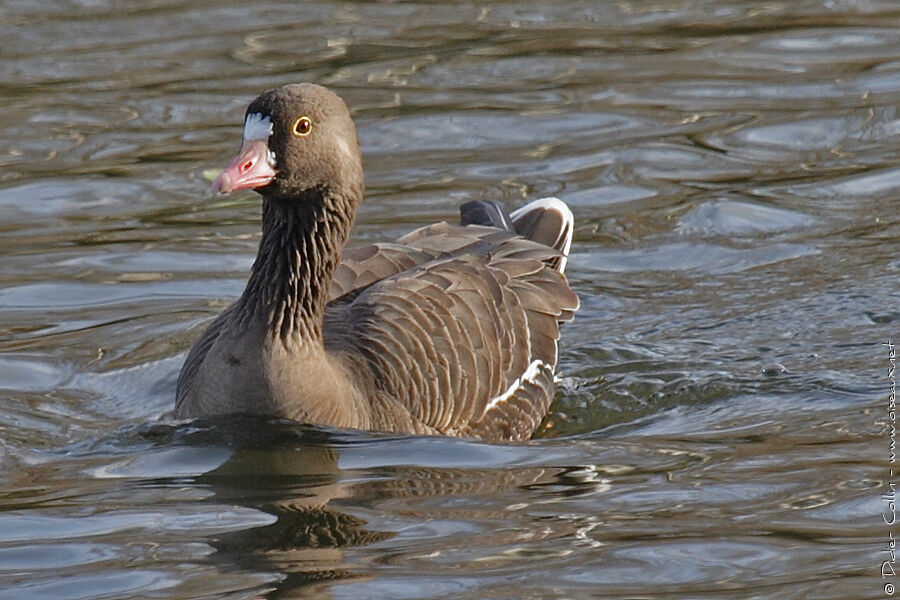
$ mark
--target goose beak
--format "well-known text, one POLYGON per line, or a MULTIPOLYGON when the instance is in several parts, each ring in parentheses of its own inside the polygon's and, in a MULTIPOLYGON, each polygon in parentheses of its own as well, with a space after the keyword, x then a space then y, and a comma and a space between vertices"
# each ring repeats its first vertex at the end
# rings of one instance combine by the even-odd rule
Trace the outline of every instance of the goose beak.
POLYGON ((273 167, 274 162, 268 149, 267 140, 245 140, 238 155, 213 182, 212 187, 213 192, 217 194, 225 194, 242 189, 254 189, 266 186, 274 179, 276 173, 273 167))

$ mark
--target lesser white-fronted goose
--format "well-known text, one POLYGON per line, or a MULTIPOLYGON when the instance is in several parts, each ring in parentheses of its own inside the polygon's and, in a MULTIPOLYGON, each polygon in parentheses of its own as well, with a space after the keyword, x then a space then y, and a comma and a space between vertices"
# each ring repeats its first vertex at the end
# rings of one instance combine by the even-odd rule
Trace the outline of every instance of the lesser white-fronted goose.
POLYGON ((191 349, 178 380, 175 414, 179 419, 242 412, 278 416, 306 423, 373 430, 474 437, 491 440, 528 439, 548 410, 552 397, 560 323, 571 318, 579 303, 563 274, 573 231, 572 212, 558 199, 537 200, 508 215, 498 203, 478 201, 463 205, 461 225, 442 223, 416 230, 394 242, 343 249, 363 194, 363 169, 357 133, 346 105, 337 95, 319 85, 301 84, 280 87, 262 94, 247 107, 241 152, 212 185, 218 193, 251 188, 263 195, 262 237, 248 284, 239 299, 214 320, 191 349))

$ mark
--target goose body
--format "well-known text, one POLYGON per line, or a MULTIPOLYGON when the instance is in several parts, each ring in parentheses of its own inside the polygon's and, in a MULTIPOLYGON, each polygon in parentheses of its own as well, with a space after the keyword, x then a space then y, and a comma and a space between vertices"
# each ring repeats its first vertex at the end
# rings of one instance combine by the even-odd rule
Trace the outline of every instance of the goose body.
POLYGON ((242 151, 213 184, 219 193, 253 188, 263 196, 263 234, 248 284, 240 298, 213 321, 190 350, 178 380, 175 414, 179 419, 241 412, 277 416, 308 423, 371 430, 474 437, 489 440, 518 440, 530 437, 548 410, 553 393, 560 324, 571 318, 579 303, 563 275, 573 229, 572 212, 558 199, 541 199, 508 214, 495 202, 471 202, 462 207, 460 224, 441 223, 415 230, 395 242, 343 249, 363 192, 362 164, 356 131, 345 104, 337 95, 320 86, 299 83, 262 93, 247 109, 242 151))

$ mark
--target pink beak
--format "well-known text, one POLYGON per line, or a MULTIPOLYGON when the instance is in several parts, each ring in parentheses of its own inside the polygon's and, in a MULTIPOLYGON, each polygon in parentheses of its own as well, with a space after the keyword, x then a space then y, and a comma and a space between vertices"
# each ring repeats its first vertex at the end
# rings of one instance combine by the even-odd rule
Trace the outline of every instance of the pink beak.
POLYGON ((238 155, 213 182, 212 189, 216 194, 225 194, 242 189, 255 189, 269 184, 277 174, 269 161, 269 152, 266 140, 245 140, 238 155))

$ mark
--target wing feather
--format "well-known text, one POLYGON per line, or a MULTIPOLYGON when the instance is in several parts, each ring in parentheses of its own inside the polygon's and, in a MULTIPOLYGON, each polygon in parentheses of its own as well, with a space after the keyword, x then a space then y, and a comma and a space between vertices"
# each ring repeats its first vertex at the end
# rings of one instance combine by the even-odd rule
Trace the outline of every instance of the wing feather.
POLYGON ((403 418, 410 418, 423 430, 459 435, 476 435, 490 439, 524 439, 531 434, 551 403, 560 322, 569 319, 579 302, 562 275, 552 268, 559 252, 504 231, 486 227, 439 224, 415 231, 395 243, 345 253, 340 282, 332 287, 332 297, 347 305, 348 329, 344 334, 362 357, 375 396, 392 399, 386 405, 407 411, 403 418), (376 277, 393 269, 387 277, 376 277))

